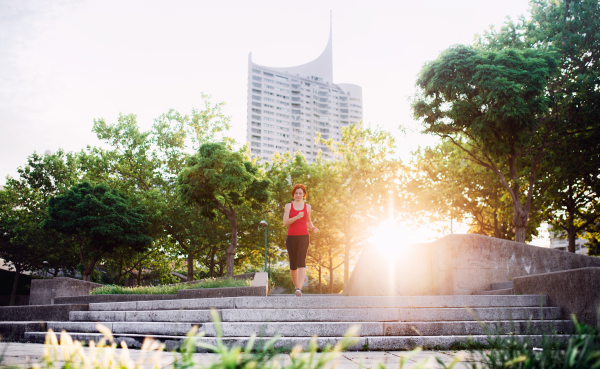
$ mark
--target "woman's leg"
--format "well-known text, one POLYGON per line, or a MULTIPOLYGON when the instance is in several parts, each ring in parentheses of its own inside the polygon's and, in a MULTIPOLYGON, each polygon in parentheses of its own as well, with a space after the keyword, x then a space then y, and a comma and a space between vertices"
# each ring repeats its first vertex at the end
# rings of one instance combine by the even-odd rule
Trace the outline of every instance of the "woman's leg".
POLYGON ((300 237, 297 248, 298 251, 297 256, 297 268, 298 266, 296 278, 297 284, 297 288, 302 289, 305 280, 306 274, 306 259, 308 247, 310 242, 309 235, 299 236, 300 237))
POLYGON ((298 247, 297 236, 286 236, 286 248, 288 252, 290 268, 290 274, 295 288, 297 288, 297 259, 298 247))
POLYGON ((296 287, 301 290, 302 290, 303 285, 305 280, 306 274, 306 267, 302 267, 301 269, 300 266, 297 270, 296 280, 297 282, 296 287))
POLYGON ((291 270, 290 268, 290 274, 295 288, 299 288, 297 286, 297 270, 291 270))

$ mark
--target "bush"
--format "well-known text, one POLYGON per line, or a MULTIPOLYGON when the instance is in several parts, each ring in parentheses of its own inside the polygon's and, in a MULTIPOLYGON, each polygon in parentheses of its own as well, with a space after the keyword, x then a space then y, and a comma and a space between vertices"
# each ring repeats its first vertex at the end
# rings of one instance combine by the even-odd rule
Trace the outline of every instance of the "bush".
POLYGON ((110 294, 176 294, 178 290, 189 289, 210 288, 233 287, 242 287, 251 286, 252 280, 250 279, 244 279, 226 278, 222 279, 210 278, 191 283, 186 283, 170 285, 154 286, 146 286, 126 287, 115 285, 106 285, 95 289, 90 292, 91 295, 110 294))

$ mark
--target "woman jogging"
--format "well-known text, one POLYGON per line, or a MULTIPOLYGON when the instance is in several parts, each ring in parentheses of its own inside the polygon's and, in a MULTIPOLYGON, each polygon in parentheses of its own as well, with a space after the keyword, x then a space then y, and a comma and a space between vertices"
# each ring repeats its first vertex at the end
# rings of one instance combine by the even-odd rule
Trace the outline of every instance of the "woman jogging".
POLYGON ((288 227, 288 231, 286 241, 286 247, 289 255, 290 271, 291 277, 295 287, 295 294, 298 298, 302 296, 301 289, 303 285, 306 274, 306 256, 310 241, 308 231, 309 226, 314 233, 319 231, 313 224, 310 217, 311 211, 311 207, 303 201, 307 195, 306 187, 302 184, 296 184, 292 190, 293 202, 285 205, 283 220, 283 224, 288 227))

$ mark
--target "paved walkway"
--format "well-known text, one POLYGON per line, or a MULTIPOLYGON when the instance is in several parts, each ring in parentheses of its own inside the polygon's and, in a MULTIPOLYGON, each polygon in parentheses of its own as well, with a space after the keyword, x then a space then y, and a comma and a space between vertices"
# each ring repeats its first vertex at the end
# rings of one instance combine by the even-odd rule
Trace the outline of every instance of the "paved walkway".
MULTIPOLYGON (((340 369, 360 369, 377 368, 377 363, 381 363, 389 369, 397 369, 403 357, 410 355, 407 351, 373 351, 369 352, 344 352, 328 366, 340 369)), ((20 343, 0 343, 0 355, 4 354, 0 367, 10 365, 24 368, 40 362, 43 355, 44 344, 20 343)), ((469 355, 467 352, 455 351, 422 351, 405 361, 403 368, 441 368, 435 358, 439 358, 447 365, 453 361, 457 355, 465 360, 453 368, 469 368, 473 361, 468 359, 469 355), (418 365, 425 361, 424 367, 418 365)), ((159 360, 159 368, 172 368, 175 361, 179 359, 179 355, 171 352, 158 352, 156 358, 143 357, 143 352, 139 350, 128 350, 131 359, 135 362, 140 363, 142 368, 153 368, 156 360, 159 360)), ((194 362, 203 367, 210 365, 218 360, 218 354, 196 353, 193 357, 194 362)), ((290 358, 288 354, 277 355, 276 360, 283 365, 290 362, 290 358)), ((116 358, 120 357, 123 352, 123 349, 116 349, 116 358)), ((62 366, 60 361, 55 364, 56 369, 62 366)), ((86 355, 90 352, 91 348, 85 347, 86 355)))

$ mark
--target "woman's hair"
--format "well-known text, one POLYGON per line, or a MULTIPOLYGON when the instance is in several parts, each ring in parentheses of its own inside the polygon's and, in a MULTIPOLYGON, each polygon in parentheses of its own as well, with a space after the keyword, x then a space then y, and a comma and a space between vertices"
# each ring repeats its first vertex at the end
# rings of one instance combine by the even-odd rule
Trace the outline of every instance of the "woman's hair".
POLYGON ((303 198, 306 199, 307 193, 307 191, 304 185, 302 184, 295 184, 292 190, 292 198, 294 197, 294 193, 295 193, 297 189, 302 189, 302 190, 304 194, 303 198))

